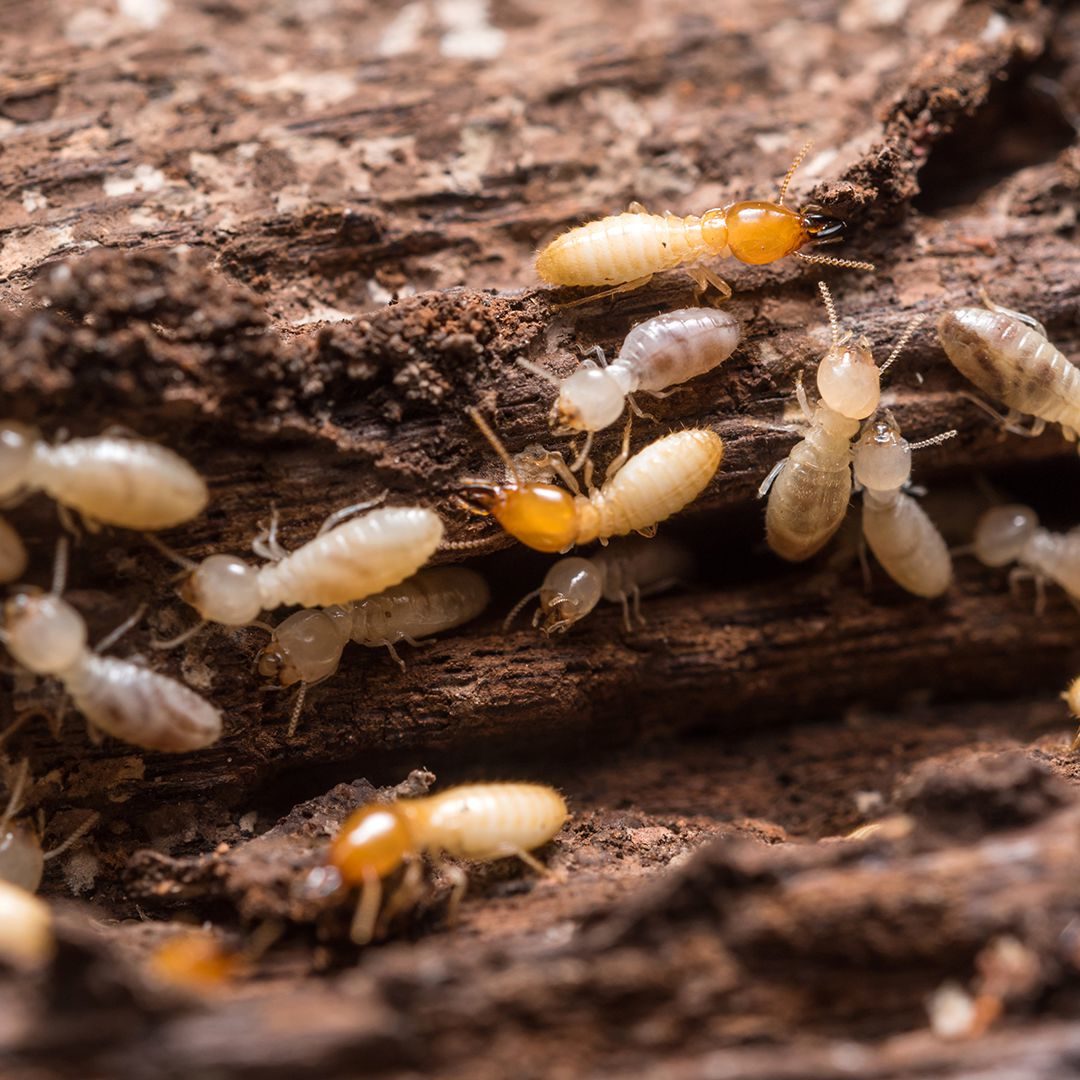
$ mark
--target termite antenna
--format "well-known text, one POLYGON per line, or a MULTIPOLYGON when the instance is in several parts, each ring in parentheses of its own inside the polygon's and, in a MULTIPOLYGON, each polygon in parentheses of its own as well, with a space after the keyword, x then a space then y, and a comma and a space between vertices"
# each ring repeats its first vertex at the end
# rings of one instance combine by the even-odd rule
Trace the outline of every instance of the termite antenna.
POLYGON ((557 377, 539 365, 523 357, 519 357, 516 361, 519 366, 542 379, 557 388, 561 386, 561 380, 557 377))
POLYGON ((839 344, 840 338, 840 329, 839 322, 833 299, 827 285, 824 281, 819 281, 818 286, 820 294, 828 315, 832 334, 832 344, 835 346, 839 344))
POLYGON ((913 451, 923 449, 931 446, 938 445, 956 436, 959 432, 955 429, 947 431, 914 443, 909 443, 909 450, 913 451))
POLYGON ((100 814, 96 811, 92 811, 86 820, 82 823, 60 844, 42 855, 43 861, 47 861, 61 855, 85 837, 100 819, 100 814))
POLYGON ((29 761, 25 757, 16 768, 14 780, 11 784, 9 800, 0 821, 0 829, 6 828, 9 823, 18 811, 21 804, 24 789, 29 772, 29 761))
POLYGON ((110 648, 135 626, 144 617, 147 607, 146 603, 141 603, 130 616, 94 645, 94 653, 101 654, 110 648))
POLYGON ((877 267, 873 264, 868 262, 842 259, 799 251, 792 253, 797 257, 809 263, 874 272, 877 267))
POLYGON ((173 563, 187 571, 193 571, 197 568, 198 564, 176 552, 157 537, 150 533, 143 533, 143 539, 173 563))
POLYGON ((517 602, 506 616, 502 624, 502 628, 504 632, 508 630, 513 622, 527 604, 532 600, 540 595, 541 589, 538 588, 528 593, 517 602))
POLYGON ((506 466, 515 483, 520 484, 521 480, 513 460, 493 429, 476 408, 470 406, 466 411, 474 423, 506 466))
POLYGON ((879 369, 879 373, 883 374, 898 358, 906 347, 917 329, 926 318, 921 313, 913 318, 903 332, 892 351, 879 369))
POLYGON ((306 697, 307 683, 301 682, 291 711, 289 724, 286 735, 286 740, 291 740, 294 736, 298 726, 300 717, 306 697))
POLYGON ((62 595, 66 582, 68 566, 69 546, 69 539, 65 536, 61 536, 57 541, 54 563, 52 583, 50 593, 58 597, 62 595))
POLYGON ((202 619, 186 630, 172 638, 164 640, 154 640, 150 643, 152 648, 161 651, 168 651, 185 643, 196 635, 208 624, 208 620, 202 619))
POLYGON ((389 489, 385 489, 377 496, 368 500, 343 507, 327 516, 315 536, 319 537, 345 520, 357 514, 380 505, 389 496, 389 489))
POLYGON ((782 206, 790 183, 795 173, 814 144, 813 140, 810 140, 805 143, 796 156, 780 184, 777 203, 782 206))

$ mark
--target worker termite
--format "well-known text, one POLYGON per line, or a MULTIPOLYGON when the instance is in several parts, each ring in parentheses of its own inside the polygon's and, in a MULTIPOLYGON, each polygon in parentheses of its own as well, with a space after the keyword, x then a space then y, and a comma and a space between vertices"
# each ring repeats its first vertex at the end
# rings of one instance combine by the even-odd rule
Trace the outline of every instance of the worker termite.
POLYGON ((489 425, 474 408, 469 414, 506 466, 511 479, 501 485, 474 479, 462 484, 469 497, 461 501, 473 513, 493 516, 504 530, 529 547, 548 553, 563 552, 571 547, 635 532, 653 536, 656 525, 686 507, 707 487, 723 460, 723 444, 719 435, 708 429, 692 429, 674 432, 652 443, 628 459, 628 427, 621 454, 610 467, 603 487, 581 494, 576 479, 557 452, 546 457, 572 491, 548 483, 523 481, 515 463, 489 425))
POLYGON ((222 723, 221 712, 185 685, 133 662, 99 655, 127 628, 131 620, 101 642, 94 651, 87 648, 87 627, 81 615, 61 598, 66 566, 66 542, 62 540, 58 547, 57 568, 52 591, 48 594, 18 593, 4 605, 4 625, 1 638, 16 662, 35 675, 50 675, 59 680, 89 723, 91 732, 99 730, 134 745, 151 750, 181 752, 205 748, 220 738, 222 723))
POLYGON ((10 421, 0 424, 0 499, 21 496, 41 489, 64 507, 77 511, 91 529, 101 523, 143 531, 168 529, 196 517, 209 501, 206 485, 197 472, 174 452, 149 441, 110 435, 73 439, 53 445, 43 441, 32 427, 10 421))
POLYGON ((599 364, 590 359, 571 375, 561 381, 536 365, 523 362, 528 369, 553 383, 558 389, 558 397, 551 410, 551 426, 559 433, 597 432, 613 424, 622 413, 626 402, 641 416, 632 395, 638 391, 659 395, 668 388, 710 371, 728 358, 738 344, 740 327, 732 315, 710 308, 688 308, 659 315, 634 326, 626 337, 615 360, 605 366, 602 349, 595 349, 599 364))
POLYGON ((5 584, 16 580, 21 577, 26 568, 28 561, 27 552, 19 535, 15 530, 4 518, 0 517, 0 584, 5 584))
POLYGON ((361 890, 350 936, 359 945, 373 939, 382 901, 382 880, 406 863, 405 875, 389 906, 395 912, 414 904, 420 887, 420 856, 426 852, 442 864, 453 883, 451 919, 464 892, 466 879, 463 869, 443 864, 443 856, 479 861, 516 857, 543 875, 547 869, 528 852, 544 845, 558 833, 569 816, 564 798, 552 788, 532 783, 487 783, 456 786, 436 795, 365 806, 351 814, 330 847, 328 861, 341 885, 361 890))
POLYGON ((438 567, 422 570, 410 578, 375 595, 348 604, 298 611, 273 628, 271 641, 261 650, 258 660, 259 674, 276 679, 282 687, 302 684, 294 707, 288 737, 294 735, 306 688, 335 674, 345 646, 350 641, 369 647, 386 647, 403 671, 406 666, 394 647, 400 640, 416 646, 421 638, 458 627, 481 614, 491 598, 489 588, 481 575, 465 567, 438 567))
POLYGON ((917 596, 932 598, 945 594, 952 580, 952 562, 946 543, 935 525, 917 501, 903 490, 910 480, 912 451, 936 445, 956 435, 950 431, 913 444, 904 439, 893 417, 887 413, 885 418, 869 425, 853 450, 854 475, 863 492, 862 529, 866 542, 883 568, 898 585, 917 596))
POLYGON ((419 507, 387 507, 338 524, 341 517, 358 509, 351 506, 329 517, 315 538, 289 554, 276 543, 276 519, 265 542, 256 542, 256 552, 274 561, 257 567, 237 557, 223 554, 209 556, 198 564, 181 558, 160 544, 156 545, 190 572, 180 587, 180 596, 198 611, 202 621, 166 646, 188 638, 207 621, 236 627, 252 623, 262 611, 284 606, 320 607, 342 604, 369 596, 404 580, 425 564, 438 547, 443 535, 442 521, 434 511, 419 507))
POLYGON ((992 508, 983 514, 976 527, 973 544, 974 555, 987 567, 1003 567, 1014 562, 1018 564, 1010 573, 1010 585, 1026 578, 1034 579, 1037 593, 1037 610, 1043 610, 1045 581, 1057 583, 1075 603, 1080 604, 1080 532, 1054 533, 1041 527, 1035 511, 1024 505, 1006 505, 992 508))
POLYGON ((49 961, 55 949, 51 912, 45 903, 25 889, 0 879, 0 961, 14 967, 27 970, 41 967, 49 961))
MULTIPOLYGON (((1045 328, 1031 316, 994 304, 984 295, 985 308, 964 308, 947 312, 940 317, 937 328, 941 344, 954 366, 972 382, 992 398, 1005 404, 1010 412, 1002 419, 1009 431, 1032 436, 1040 434, 1048 423, 1059 423, 1067 440, 1075 441, 1080 430, 1080 372, 1047 338, 1045 328), (1024 414, 1036 417, 1029 430, 1020 428, 1017 422, 1024 414)), ((986 408, 997 417, 996 410, 986 408)))
POLYGON ((880 399, 880 378, 905 347, 919 320, 912 321, 881 368, 875 366, 869 342, 863 337, 850 344, 850 333, 842 336, 832 298, 824 282, 818 285, 829 316, 833 342, 818 366, 817 383, 820 401, 812 412, 800 380, 797 389, 800 406, 811 427, 808 433, 768 475, 759 489, 759 498, 769 494, 766 515, 767 543, 775 553, 790 561, 803 561, 817 553, 839 529, 847 510, 851 492, 851 439, 858 433, 861 422, 876 412, 880 399))
POLYGON ((628 632, 632 630, 631 612, 640 625, 644 623, 639 604, 642 596, 656 593, 685 581, 693 572, 693 559, 682 546, 661 538, 646 540, 627 538, 592 554, 589 558, 569 557, 559 560, 548 571, 540 588, 529 593, 518 602, 504 620, 504 629, 508 629, 514 618, 530 600, 539 597, 540 604, 533 618, 533 625, 547 634, 563 633, 590 613, 601 599, 622 604, 624 626, 628 632))
POLYGON ((737 202, 696 215, 651 214, 637 202, 626 212, 570 229, 544 247, 536 257, 537 274, 546 283, 559 286, 611 286, 588 300, 634 290, 646 284, 656 273, 685 265, 702 292, 709 283, 725 297, 732 295, 728 284, 699 262, 705 259, 732 257, 747 265, 763 265, 793 254, 807 262, 873 271, 872 264, 806 253, 802 248, 838 242, 847 225, 813 204, 796 211, 783 204, 794 173, 810 148, 809 142, 800 152, 781 183, 776 202, 758 201, 737 202))

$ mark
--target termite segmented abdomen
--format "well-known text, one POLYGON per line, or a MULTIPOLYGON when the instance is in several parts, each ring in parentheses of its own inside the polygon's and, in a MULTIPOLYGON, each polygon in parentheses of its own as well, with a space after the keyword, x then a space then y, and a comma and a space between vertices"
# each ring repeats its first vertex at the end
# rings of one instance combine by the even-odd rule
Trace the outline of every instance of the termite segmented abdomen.
POLYGON ((404 580, 425 564, 438 547, 443 535, 443 524, 435 512, 421 507, 392 507, 377 510, 339 525, 300 548, 276 564, 263 567, 259 573, 259 587, 263 608, 270 609, 285 605, 319 607, 343 604, 369 596, 404 580))
POLYGON ((406 814, 412 834, 422 849, 468 859, 492 860, 520 851, 529 851, 546 843, 558 832, 568 817, 566 802, 554 788, 528 783, 490 783, 462 785, 422 799, 401 801, 395 805, 406 814))
POLYGON ((686 507, 707 487, 722 462, 724 450, 720 436, 708 429, 691 429, 672 433, 649 445, 629 459, 614 477, 589 497, 581 496, 576 499, 579 515, 577 544, 584 544, 596 539, 622 535, 649 529, 686 507))
POLYGON ((628 380, 631 390, 657 391, 683 383, 712 369, 730 356, 738 343, 739 329, 736 320, 726 312, 710 308, 690 308, 677 310, 654 317, 634 327, 625 338, 618 357, 608 370, 614 374, 622 367, 626 367, 630 376, 628 380))
POLYGON ((831 427, 816 426, 791 451, 783 469, 776 477, 769 492, 766 514, 766 532, 768 545, 777 554, 790 561, 803 561, 817 553, 839 529, 847 510, 852 488, 850 439, 858 432, 858 422, 830 414, 831 427))
POLYGON ((208 500, 207 488, 199 474, 183 459, 165 447, 141 440, 103 436, 94 438, 76 439, 53 446, 38 441, 34 449, 33 479, 42 489, 59 502, 79 512, 88 519, 142 531, 152 531, 174 527, 192 519, 203 510, 208 500))
POLYGON ((490 601, 490 591, 482 576, 469 568, 450 566, 423 570, 399 584, 349 606, 351 618, 351 639, 358 644, 372 646, 396 642, 406 637, 419 638, 453 629, 480 615, 490 601))
POLYGON ((16 580, 21 577, 26 568, 28 561, 27 552, 17 532, 4 518, 0 517, 0 584, 5 584, 16 580))
POLYGON ((863 493, 863 531, 867 544, 883 568, 896 583, 914 595, 930 598, 944 595, 952 581, 952 564, 947 546, 939 531, 919 504, 911 496, 901 492, 884 499, 877 499, 870 490, 863 493))
POLYGON ((102 657, 87 651, 72 667, 58 674, 78 708, 95 727, 121 740, 145 749, 172 752, 192 751, 211 745, 221 736, 222 720, 220 712, 196 692, 173 679, 131 662, 111 657, 102 657))
POLYGON ((580 286, 613 284, 631 281, 701 258, 710 252, 702 236, 701 219, 628 212, 597 220, 570 230, 553 240, 537 255, 536 268, 541 279, 553 285, 580 286))

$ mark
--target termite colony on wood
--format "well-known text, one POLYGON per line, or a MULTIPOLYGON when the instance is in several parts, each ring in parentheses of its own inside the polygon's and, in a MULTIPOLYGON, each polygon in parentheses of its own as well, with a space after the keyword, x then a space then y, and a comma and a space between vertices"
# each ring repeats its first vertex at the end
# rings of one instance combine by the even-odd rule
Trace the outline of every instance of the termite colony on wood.
MULTIPOLYGON (((405 672, 397 644, 416 645, 480 617, 492 599, 487 582, 470 567, 425 565, 439 552, 466 552, 476 541, 445 538, 444 520, 429 506, 350 505, 330 516, 314 538, 290 554, 277 541, 277 519, 251 544, 262 565, 219 552, 195 564, 149 534, 188 523, 206 507, 209 490, 197 471, 171 451, 129 434, 111 434, 47 443, 31 427, 0 422, 0 496, 6 507, 37 490, 55 499, 64 528, 114 526, 135 530, 185 571, 178 593, 201 620, 162 648, 178 647, 205 624, 257 627, 271 636, 256 658, 259 675, 296 690, 286 738, 294 736, 307 689, 337 673, 348 643, 386 649, 405 672), (300 608, 273 626, 263 616, 279 606, 300 608)), ((600 351, 562 379, 531 360, 520 363, 557 389, 549 419, 554 435, 585 436, 570 465, 559 450, 539 448, 511 456, 490 422, 472 405, 465 411, 506 470, 503 479, 462 479, 455 498, 472 514, 492 517, 504 532, 533 550, 562 556, 502 620, 505 634, 526 604, 539 599, 531 626, 549 636, 563 634, 589 615, 601 599, 620 604, 626 633, 642 622, 641 596, 688 583, 694 565, 690 553, 668 538, 653 539, 660 524, 692 504, 711 483, 725 458, 722 438, 707 426, 667 432, 631 454, 632 418, 650 419, 635 395, 662 397, 723 364, 739 347, 740 327, 732 315, 710 306, 661 313, 631 328, 613 362, 600 351), (628 411, 621 449, 596 486, 591 441, 628 411), (600 548, 569 555, 571 549, 596 542, 600 548)), ((781 558, 798 563, 818 554, 842 525, 854 490, 862 492, 862 540, 897 585, 926 600, 946 595, 952 580, 951 552, 910 488, 911 452, 955 436, 952 430, 909 443, 882 401, 881 380, 919 325, 914 318, 879 368, 867 340, 843 329, 828 288, 819 282, 832 339, 816 368, 817 405, 795 384, 806 432, 761 483, 767 544, 781 558)), ((465 785, 428 797, 361 807, 348 819, 305 886, 329 896, 358 896, 350 936, 367 944, 419 898, 423 886, 421 854, 431 855, 452 885, 451 912, 459 905, 466 878, 446 857, 485 860, 513 856, 544 873, 532 852, 554 838, 569 815, 562 797, 550 786, 505 783, 465 785), (401 871, 383 907, 384 883, 401 871)), ((867 270, 874 267, 805 250, 838 240, 845 224, 815 205, 794 212, 783 201, 805 147, 784 178, 776 202, 735 202, 697 217, 650 214, 641 207, 571 229, 537 254, 537 273, 548 284, 603 288, 562 308, 643 287, 655 273, 684 265, 703 294, 710 285, 726 300, 732 289, 700 261, 725 257, 760 266, 792 254, 810 263, 867 270)), ((211 746, 222 735, 222 714, 199 693, 147 663, 104 655, 140 617, 139 612, 90 650, 83 616, 63 598, 69 541, 59 541, 51 589, 15 585, 4 607, 0 639, 23 672, 58 680, 97 738, 107 734, 145 750, 188 752, 211 746)), ((1021 414, 1035 416, 1034 431, 1056 422, 1070 440, 1080 432, 1080 378, 1035 320, 986 301, 987 309, 959 309, 940 316, 937 336, 955 366, 1009 413, 999 418, 1014 432, 1021 414)), ((33 896, 47 861, 85 839, 98 815, 85 819, 57 848, 44 852, 37 830, 16 820, 27 779, 26 763, 8 767, 9 803, 0 824, 0 958, 16 964, 41 963, 52 952, 48 910, 33 896)), ((988 566, 1016 565, 1012 578, 1056 583, 1080 604, 1080 537, 1048 533, 1026 507, 1000 505, 980 520, 971 551, 988 566)), ((162 971, 231 972, 237 958, 204 940, 159 957, 162 971)), ((0 582, 17 582, 28 568, 27 553, 13 525, 0 517, 0 582)), ((1080 712, 1080 678, 1066 695, 1073 712, 1080 712)))

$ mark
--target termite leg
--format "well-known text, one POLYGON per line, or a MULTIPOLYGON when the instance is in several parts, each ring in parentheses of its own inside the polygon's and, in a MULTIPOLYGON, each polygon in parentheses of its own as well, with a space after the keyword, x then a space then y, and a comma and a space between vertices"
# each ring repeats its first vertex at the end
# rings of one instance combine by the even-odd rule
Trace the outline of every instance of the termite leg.
POLYGON ((764 498, 768 493, 776 479, 787 465, 787 457, 779 461, 770 471, 760 485, 757 494, 758 499, 764 498))
MULTIPOLYGON (((650 420, 655 422, 657 419, 654 415, 646 412, 640 408, 635 399, 633 394, 628 394, 626 399, 629 406, 633 413, 640 418, 650 420)), ((666 394, 653 394, 654 397, 669 396, 666 394)))
POLYGON ((594 432, 590 430, 586 434, 585 442, 582 450, 576 457, 569 470, 573 473, 577 472, 584 464, 589 463, 591 466, 590 454, 593 442, 594 432))
POLYGON ((658 525, 654 524, 644 528, 636 530, 637 534, 647 539, 652 539, 657 535, 658 529, 658 525))
POLYGON ((1036 616, 1041 616, 1045 610, 1045 579, 1040 575, 1022 567, 1015 567, 1010 571, 1008 579, 1010 591, 1014 596, 1018 595, 1020 582, 1027 580, 1033 580, 1036 594, 1034 612, 1036 616))
POLYGON ((621 592, 618 598, 620 602, 622 610, 623 623, 626 633, 632 633, 633 627, 631 620, 629 598, 627 592, 621 592))
POLYGON ((58 519, 64 531, 77 540, 81 539, 82 534, 71 511, 61 503, 57 503, 56 506, 58 519))
POLYGON ((505 845, 501 849, 505 857, 516 857, 541 877, 547 878, 554 876, 553 871, 542 862, 530 853, 517 846, 505 845))
POLYGON ((630 438, 632 427, 633 413, 627 416, 627 422, 624 428, 620 452, 609 464, 605 473, 605 484, 614 478, 630 456, 630 438))
POLYGON ((732 295, 732 290, 728 283, 707 267, 698 265, 688 267, 687 272, 696 284, 694 292, 696 300, 700 301, 711 285, 718 293, 721 301, 727 301, 732 295))
POLYGON ((92 745, 96 747, 101 745, 104 740, 104 733, 90 722, 87 720, 87 736, 92 745))
POLYGON ((399 667, 403 673, 407 671, 407 666, 395 648, 393 643, 388 640, 384 640, 381 644, 386 647, 391 657, 399 667))
POLYGON ((268 529, 255 537, 251 544, 251 549, 255 555, 272 562, 280 562, 289 554, 280 543, 277 536, 279 521, 279 516, 276 506, 272 505, 270 523, 268 529))
POLYGON ((639 201, 635 200, 629 203, 628 208, 629 213, 649 215, 650 211, 639 201))
POLYGON ((1024 415, 1015 409, 1010 409, 1006 414, 1002 414, 986 401, 976 395, 965 390, 960 390, 959 395, 974 404, 992 417, 1002 425, 1003 430, 1016 435, 1027 438, 1039 437, 1045 429, 1046 421, 1041 418, 1034 417, 1029 428, 1021 426, 1018 421, 1024 415))
POLYGON ((797 400, 805 421, 812 424, 814 413, 808 398, 803 379, 803 374, 801 371, 797 374, 795 391, 797 400))
POLYGON ((375 934, 381 937, 398 914, 415 906, 423 892, 423 870, 421 860, 415 857, 407 859, 405 871, 400 882, 386 902, 375 926, 375 934))
POLYGON ((581 298, 577 300, 553 305, 556 310, 571 308, 580 306, 607 298, 636 290, 648 284, 654 275, 648 274, 605 290, 600 291, 581 298))
POLYGON ((382 886, 380 878, 371 870, 365 869, 359 898, 350 929, 350 938, 356 945, 367 945, 373 938, 382 898, 382 886))
POLYGON ((631 592, 632 606, 634 619, 640 628, 646 626, 646 620, 643 615, 641 609, 641 589, 637 584, 633 584, 631 592))
POLYGON ((554 472, 567 486, 573 495, 578 495, 582 492, 580 486, 572 470, 566 463, 561 451, 546 451, 544 459, 538 459, 538 467, 550 467, 554 472))
POLYGON ((608 365, 604 351, 601 346, 597 345, 589 349, 585 354, 586 358, 583 362, 584 366, 593 366, 605 369, 608 365))
POLYGON ((448 861, 440 855, 435 860, 437 871, 449 881, 451 890, 448 902, 446 920, 449 925, 456 923, 461 904, 466 892, 468 884, 468 876, 462 867, 448 861))

